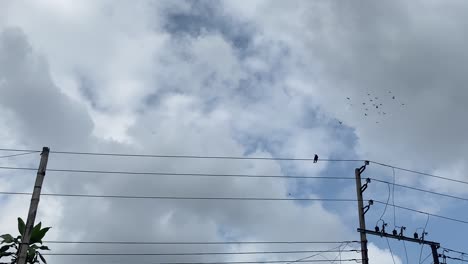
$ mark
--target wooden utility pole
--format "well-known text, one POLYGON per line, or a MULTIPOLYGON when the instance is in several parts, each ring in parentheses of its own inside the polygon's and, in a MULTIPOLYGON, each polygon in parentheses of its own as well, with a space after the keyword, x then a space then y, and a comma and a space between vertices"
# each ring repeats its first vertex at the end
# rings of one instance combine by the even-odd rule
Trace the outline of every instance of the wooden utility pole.
MULTIPOLYGON (((364 214, 365 214, 363 202, 363 192, 367 187, 367 183, 363 186, 362 187, 361 178, 361 174, 365 169, 366 164, 367 166, 367 161, 365 165, 360 168, 356 168, 355 171, 356 185, 356 189, 358 204, 358 210, 360 229, 365 230, 366 226, 364 214)), ((365 264, 369 264, 368 252, 367 245, 367 240, 366 233, 364 232, 360 232, 361 252, 362 263, 365 264)))
POLYGON ((47 164, 48 160, 49 152, 50 151, 48 147, 43 147, 41 158, 38 170, 31 200, 24 234, 22 237, 21 243, 18 252, 18 264, 26 264, 27 258, 27 254, 29 246, 31 233, 33 229, 38 207, 39 203, 42 185, 45 177, 47 164))

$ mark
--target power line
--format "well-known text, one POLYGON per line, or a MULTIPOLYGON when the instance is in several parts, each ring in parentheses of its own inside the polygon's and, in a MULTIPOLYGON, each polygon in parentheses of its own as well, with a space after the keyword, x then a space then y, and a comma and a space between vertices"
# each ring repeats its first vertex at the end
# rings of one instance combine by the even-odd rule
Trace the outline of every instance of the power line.
POLYGON ((10 155, 0 156, 0 158, 6 158, 20 156, 31 154, 39 152, 37 151, 31 151, 29 152, 17 154, 14 154, 10 155))
POLYGON ((390 182, 382 180, 372 178, 373 181, 388 184, 392 184, 395 186, 399 187, 413 190, 432 194, 446 197, 451 198, 457 199, 459 200, 468 201, 468 198, 465 198, 457 196, 446 194, 436 192, 428 190, 418 188, 410 186, 399 184, 390 183, 390 182))
POLYGON ((44 243, 59 244, 110 244, 133 245, 218 245, 241 244, 330 244, 357 243, 360 241, 351 241, 353 240, 345 241, 220 241, 204 242, 202 241, 184 242, 177 241, 173 242, 153 242, 149 241, 145 242, 131 241, 64 241, 52 240, 50 241, 43 241, 44 243))
POLYGON ((391 191, 390 193, 390 185, 388 185, 388 194, 387 203, 386 201, 384 209, 382 213, 382 214, 377 222, 376 227, 377 225, 380 221, 383 221, 383 218, 385 214, 389 203, 391 191))
MULTIPOLYGON (((241 261, 221 262, 169 262, 157 263, 160 264, 251 264, 270 263, 281 263, 290 262, 294 263, 294 261, 277 260, 273 260, 271 261, 241 261)), ((330 263, 330 260, 326 259, 316 259, 314 260, 307 260, 295 261, 295 263, 306 263, 321 262, 330 263)), ((362 260, 360 259, 343 259, 340 261, 347 262, 354 262, 358 263, 362 260)))
MULTIPOLYGON (((113 255, 118 256, 141 256, 139 255, 148 256, 190 256, 213 255, 244 255, 267 254, 292 254, 309 253, 313 253, 340 252, 337 250, 302 250, 298 251, 257 251, 235 252, 194 252, 172 253, 48 253, 48 255, 54 255, 67 256, 71 255, 90 256, 109 256, 113 255)), ((344 250, 344 252, 355 252, 358 250, 344 250)))
MULTIPOLYGON (((293 262, 286 260, 267 260, 263 261, 228 261, 206 262, 165 262, 153 263, 156 264, 251 264, 280 263, 293 262)), ((132 254, 97 254, 99 253, 93 254, 68 254, 46 253, 42 253, 42 255, 47 256, 151 256, 151 254, 140 253, 132 254)), ((310 260, 296 261, 297 262, 304 263, 321 262, 325 262, 329 263, 331 260, 319 259, 310 260)), ((351 262, 349 261, 359 262, 361 259, 343 259, 342 261, 351 262)))
MULTIPOLYGON (((299 262, 306 261, 311 258, 321 255, 323 258, 324 256, 320 254, 322 253, 317 253, 312 255, 300 258, 293 261, 287 262, 286 264, 298 263, 299 262)), ((341 247, 343 244, 342 242, 339 246, 329 249, 325 252, 331 252, 337 249, 339 250, 339 254, 341 254, 341 247)), ((346 243, 345 246, 346 246, 350 243, 346 243)))
MULTIPOLYGON (((88 152, 66 151, 50 151, 50 153, 58 154, 73 155, 80 155, 103 156, 133 157, 163 158, 177 158, 200 159, 214 159, 237 160, 266 160, 289 161, 313 161, 315 158, 300 158, 278 157, 256 157, 234 156, 215 156, 193 155, 172 155, 150 154, 138 154, 116 153, 110 153, 88 152)), ((364 162, 364 160, 356 159, 319 159, 319 161, 345 162, 364 162)), ((0 149, 2 151, 11 151, 15 152, 20 151, 22 152, 27 151, 36 151, 34 150, 8 149, 0 149)))
MULTIPOLYGON (((396 205, 390 205, 390 204, 387 206, 393 206, 397 208, 409 211, 417 212, 418 213, 436 217, 452 221, 461 223, 468 224, 468 221, 444 216, 430 213, 414 209, 402 206, 396 205)), ((377 203, 385 205, 386 203, 381 201, 373 200, 374 203, 377 203)))
POLYGON ((463 262, 468 262, 468 260, 465 260, 461 258, 456 257, 452 257, 444 255, 443 256, 443 257, 448 259, 457 260, 463 262))
MULTIPOLYGON (((133 157, 163 158, 176 158, 199 159, 213 159, 236 160, 265 160, 288 161, 313 161, 313 158, 300 158, 278 157, 256 157, 234 156, 214 156, 192 155, 170 155, 148 154, 136 154, 114 153, 85 152, 68 151, 51 151, 50 153, 70 155, 81 155, 104 156, 133 157)), ((319 159, 319 161, 330 162, 363 162, 368 161, 374 164, 417 174, 426 176, 445 180, 459 183, 468 184, 468 182, 445 177, 440 176, 423 172, 408 169, 370 160, 356 159, 319 159)), ((2 148, 0 151, 25 152, 41 152, 37 150, 14 149, 2 148)))
MULTIPOLYGON (((80 194, 62 194, 42 193, 41 196, 69 197, 96 198, 104 198, 127 199, 149 199, 172 200, 233 200, 256 201, 312 201, 335 202, 356 202, 356 199, 350 199, 328 198, 273 198, 251 197, 191 197, 169 196, 137 196, 115 195, 102 195, 80 194)), ((32 195, 32 193, 24 192, 0 192, 0 194, 7 195, 32 195)))
POLYGON ((463 252, 450 249, 443 247, 441 248, 444 250, 450 252, 452 252, 464 255, 468 255, 468 254, 467 252, 463 252))
POLYGON ((389 248, 389 252, 390 251, 393 263, 394 264, 395 264, 395 261, 392 249, 390 245, 389 241, 387 237, 385 237, 386 240, 389 248))
POLYGON ((406 260, 406 264, 409 264, 408 254, 405 241, 403 239, 402 241, 405 253, 406 260))
MULTIPOLYGON (((111 174, 134 175, 141 175, 164 176, 183 176, 206 177, 228 177, 251 178, 289 178, 312 179, 320 179, 343 180, 354 180, 354 178, 350 177, 321 176, 309 176, 287 175, 264 175, 242 174, 221 174, 199 173, 185 173, 163 172, 144 172, 122 171, 115 171, 93 170, 85 170, 63 169, 47 169, 48 172, 63 172, 80 173, 111 174)), ((20 167, 12 167, 0 166, 0 169, 13 170, 24 170, 33 171, 38 170, 34 168, 20 167)))
POLYGON ((369 161, 369 162, 382 166, 388 167, 399 170, 421 175, 431 177, 449 181, 454 182, 465 184, 468 184, 468 182, 445 177, 427 173, 418 171, 395 166, 383 163, 373 161, 369 161))

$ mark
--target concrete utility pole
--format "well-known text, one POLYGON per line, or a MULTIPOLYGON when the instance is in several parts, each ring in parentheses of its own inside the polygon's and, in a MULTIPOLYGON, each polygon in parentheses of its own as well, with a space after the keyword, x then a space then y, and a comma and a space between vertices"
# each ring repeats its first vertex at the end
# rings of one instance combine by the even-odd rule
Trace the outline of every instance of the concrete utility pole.
POLYGON ((440 244, 436 242, 424 240, 424 237, 420 238, 412 238, 403 236, 403 229, 404 231, 403 227, 399 234, 397 234, 395 230, 393 233, 395 234, 391 234, 380 231, 375 231, 362 229, 358 229, 358 231, 362 234, 367 234, 374 235, 382 237, 390 238, 400 240, 416 243, 421 244, 428 245, 430 246, 432 251, 433 259, 434 264, 439 264, 439 256, 437 250, 440 246, 440 244))
POLYGON ((39 168, 38 169, 35 183, 27 219, 25 231, 18 251, 18 264, 26 264, 28 248, 29 248, 30 238, 32 230, 33 229, 38 207, 39 203, 42 185, 45 177, 47 164, 48 160, 49 152, 50 151, 48 147, 43 147, 39 168))
MULTIPOLYGON (((358 203, 358 210, 360 229, 361 229, 365 230, 366 228, 365 217, 364 216, 365 212, 363 202, 363 193, 364 191, 367 187, 367 183, 363 186, 362 187, 361 178, 361 174, 365 169, 368 162, 366 161, 364 166, 355 169, 356 186, 356 190, 358 203)), ((367 240, 366 233, 364 232, 360 232, 361 249, 361 253, 362 263, 365 264, 369 264, 368 252, 367 245, 367 240)))
POLYGON ((414 238, 405 237, 403 233, 406 228, 402 226, 399 233, 395 228, 391 234, 386 233, 385 229, 386 223, 382 224, 381 228, 377 226, 375 227, 375 231, 366 229, 365 216, 370 207, 373 203, 373 200, 369 200, 369 204, 364 207, 363 200, 363 193, 367 188, 370 181, 369 177, 366 179, 366 183, 362 186, 361 179, 361 175, 369 164, 369 161, 365 161, 365 165, 355 169, 356 186, 356 190, 358 203, 358 209, 360 229, 359 227, 357 231, 360 233, 361 246, 362 264, 369 264, 368 252, 367 245, 367 238, 366 234, 406 241, 427 245, 431 247, 433 258, 433 264, 439 264, 439 256, 437 250, 440 246, 440 243, 425 240, 425 235, 427 234, 424 230, 420 239, 417 233, 414 234, 414 238))

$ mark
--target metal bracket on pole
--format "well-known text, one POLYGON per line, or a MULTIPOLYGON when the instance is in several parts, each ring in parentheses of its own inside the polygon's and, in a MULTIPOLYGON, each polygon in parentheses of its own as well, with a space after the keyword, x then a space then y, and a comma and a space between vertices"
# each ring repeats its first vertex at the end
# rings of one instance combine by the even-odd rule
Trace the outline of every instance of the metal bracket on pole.
POLYGON ((368 203, 368 205, 364 206, 363 209, 363 215, 365 215, 370 208, 371 205, 373 205, 373 200, 369 200, 368 203))

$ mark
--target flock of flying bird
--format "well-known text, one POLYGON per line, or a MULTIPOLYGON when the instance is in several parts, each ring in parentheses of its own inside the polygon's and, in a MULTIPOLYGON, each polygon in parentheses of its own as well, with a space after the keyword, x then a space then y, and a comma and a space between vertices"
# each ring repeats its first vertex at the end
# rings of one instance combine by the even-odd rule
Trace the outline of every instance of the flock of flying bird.
MULTIPOLYGON (((372 114, 376 114, 380 116, 384 116, 388 114, 387 113, 385 109, 383 102, 384 103, 383 99, 382 99, 377 96, 374 96, 370 94, 372 93, 367 93, 367 101, 366 99, 362 102, 360 103, 361 107, 361 109, 363 112, 364 117, 368 117, 372 114)), ((391 91, 388 91, 389 97, 392 100, 396 100, 396 98, 392 93, 391 91)), ((350 107, 354 105, 350 102, 352 101, 350 97, 346 97, 346 98, 349 102, 350 107)), ((405 103, 397 103, 401 106, 405 106, 405 103)), ((339 121, 340 126, 344 122, 340 121, 339 121)), ((374 122, 379 123, 379 120, 374 122)))

